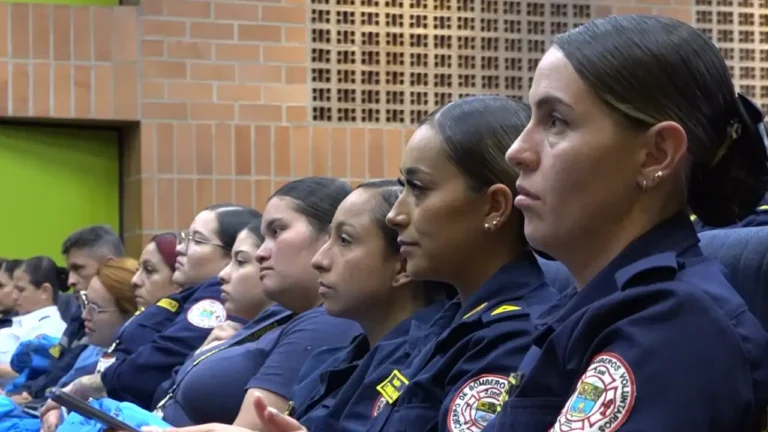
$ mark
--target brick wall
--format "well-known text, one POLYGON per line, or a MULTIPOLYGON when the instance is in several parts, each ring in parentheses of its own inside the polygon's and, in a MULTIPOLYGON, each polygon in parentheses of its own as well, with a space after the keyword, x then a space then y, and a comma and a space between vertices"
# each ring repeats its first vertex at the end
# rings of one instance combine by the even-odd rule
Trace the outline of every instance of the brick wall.
MULTIPOLYGON (((371 95, 376 85, 359 81, 369 67, 341 51, 362 51, 359 40, 350 48, 338 47, 346 28, 355 28, 363 12, 381 9, 381 22, 369 30, 383 40, 376 55, 396 62, 412 50, 405 46, 387 46, 388 31, 428 34, 451 20, 451 13, 471 3, 463 0, 348 0, 275 0, 267 1, 203 0, 145 0, 139 7, 70 7, 0 3, 0 36, 0 115, 73 120, 118 120, 127 125, 124 165, 124 229, 129 250, 136 255, 147 236, 159 231, 185 228, 197 210, 214 202, 236 202, 261 209, 270 193, 290 179, 310 175, 330 175, 353 181, 396 176, 403 144, 411 131, 413 119, 403 113, 431 110, 440 98, 467 92, 456 82, 445 92, 430 85, 423 99, 407 84, 381 83, 381 98, 374 107, 381 115, 376 121, 359 94, 371 95), (422 22, 414 16, 415 7, 435 8, 442 4, 442 16, 430 8, 424 26, 411 31, 404 22, 422 22), (387 122, 395 115, 404 115, 402 122, 387 122), (321 22, 321 8, 330 14, 321 22), (325 75, 319 69, 333 69, 325 75)), ((581 10, 580 15, 603 16, 615 13, 658 13, 692 21, 694 16, 693 0, 612 0, 601 3, 572 0, 559 3, 494 0, 477 0, 478 8, 491 9, 489 1, 524 10, 532 4, 552 12, 581 10)), ((390 67, 402 69, 402 76, 417 72, 410 66, 381 64, 377 70, 384 75, 390 67)), ((573 22, 574 16, 536 19, 573 22)), ((473 71, 479 83, 485 79, 482 70, 473 71)), ((537 53, 532 51, 526 58, 534 65, 537 53)), ((531 36, 546 41, 550 34, 531 36)), ((462 72, 452 65, 455 79, 462 72)), ((551 32, 556 28, 551 23, 544 26, 551 32)))

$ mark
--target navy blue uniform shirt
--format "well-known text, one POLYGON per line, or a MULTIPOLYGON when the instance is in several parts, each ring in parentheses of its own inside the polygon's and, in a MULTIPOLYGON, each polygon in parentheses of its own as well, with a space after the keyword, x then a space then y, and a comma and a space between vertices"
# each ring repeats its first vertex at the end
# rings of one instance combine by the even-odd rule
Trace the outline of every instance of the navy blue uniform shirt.
MULTIPOLYGON (((299 375, 307 360, 316 350, 327 347, 348 346, 355 337, 363 332, 357 323, 353 321, 333 317, 327 314, 321 305, 299 315, 280 331, 269 334, 273 347, 268 357, 256 373, 247 383, 246 389, 262 389, 278 395, 287 400, 291 399, 292 392, 298 380, 299 375)), ((239 399, 242 401, 242 392, 239 399)))
POLYGON ((360 335, 346 348, 329 348, 318 351, 308 360, 303 370, 298 385, 294 388, 291 415, 312 432, 337 432, 343 430, 358 430, 366 426, 383 400, 374 387, 388 377, 393 371, 406 365, 415 351, 415 346, 406 347, 408 340, 427 326, 448 304, 448 300, 440 300, 416 312, 389 331, 372 349, 364 333, 360 335))
POLYGON ((510 369, 516 369, 530 347, 534 329, 534 321, 540 312, 558 296, 546 283, 542 271, 532 253, 527 252, 518 259, 501 267, 484 285, 463 304, 455 300, 433 322, 430 330, 417 337, 418 341, 412 342, 425 347, 403 371, 396 370, 376 387, 385 402, 366 430, 371 431, 423 432, 436 431, 467 432, 479 430, 489 417, 475 414, 499 409, 510 369))
POLYGON ((589 431, 654 432, 692 431, 747 432, 761 430, 768 398, 768 336, 724 276, 721 266, 703 255, 698 245, 698 237, 687 215, 679 214, 662 223, 633 242, 580 291, 569 290, 559 302, 563 307, 535 337, 533 346, 517 374, 509 379, 516 384, 511 397, 504 403, 501 413, 490 423, 485 432, 589 431))
MULTIPOLYGON (((226 313, 220 301, 221 286, 217 276, 200 285, 186 289, 176 295, 173 303, 169 303, 175 317, 165 329, 154 335, 150 342, 141 346, 129 356, 117 360, 101 373, 101 379, 109 397, 120 401, 131 402, 145 409, 149 409, 157 388, 170 377, 174 369, 185 362, 188 356, 201 346, 214 327, 226 320, 226 313)), ((160 315, 164 313, 160 310, 156 310, 160 315)), ((147 318, 148 323, 155 322, 147 318)), ((157 323, 165 322, 162 318, 157 323)))
POLYGON ((292 320, 295 314, 280 306, 274 305, 266 309, 228 340, 199 351, 189 358, 176 372, 171 380, 165 382, 158 390, 155 396, 156 406, 155 413, 160 415, 169 424, 179 427, 215 422, 229 424, 233 423, 239 412, 244 394, 243 388, 249 379, 259 370, 275 347, 273 334, 278 334, 282 328, 292 320))

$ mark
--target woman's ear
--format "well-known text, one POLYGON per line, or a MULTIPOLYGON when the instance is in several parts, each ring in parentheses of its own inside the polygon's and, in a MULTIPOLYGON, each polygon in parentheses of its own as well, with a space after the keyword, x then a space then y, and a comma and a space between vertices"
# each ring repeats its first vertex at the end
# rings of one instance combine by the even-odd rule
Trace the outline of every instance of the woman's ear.
POLYGON ((47 283, 43 283, 40 288, 41 294, 43 298, 48 298, 52 299, 53 297, 53 288, 51 284, 47 283))
POLYGON ((412 281, 411 275, 407 273, 407 262, 405 258, 401 258, 397 265, 396 275, 395 276, 392 283, 392 287, 400 287, 412 281))

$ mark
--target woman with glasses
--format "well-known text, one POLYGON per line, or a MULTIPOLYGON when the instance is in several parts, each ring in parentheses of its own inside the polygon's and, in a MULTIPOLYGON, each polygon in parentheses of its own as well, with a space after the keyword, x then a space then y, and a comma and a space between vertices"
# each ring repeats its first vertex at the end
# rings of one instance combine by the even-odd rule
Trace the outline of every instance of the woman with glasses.
MULTIPOLYGON (((217 275, 230 261, 231 250, 238 233, 260 215, 256 210, 236 205, 214 205, 200 212, 192 222, 188 231, 181 233, 179 237, 173 282, 184 287, 179 293, 162 299, 135 319, 129 327, 139 325, 157 330, 157 334, 147 343, 140 346, 133 352, 118 358, 101 373, 80 378, 65 389, 69 392, 83 399, 107 396, 115 400, 131 402, 148 410, 157 389, 206 339, 214 327, 226 321, 227 315, 221 300, 221 284, 217 275)), ((60 420, 60 411, 57 405, 50 402, 40 411, 46 430, 55 430, 60 420)))

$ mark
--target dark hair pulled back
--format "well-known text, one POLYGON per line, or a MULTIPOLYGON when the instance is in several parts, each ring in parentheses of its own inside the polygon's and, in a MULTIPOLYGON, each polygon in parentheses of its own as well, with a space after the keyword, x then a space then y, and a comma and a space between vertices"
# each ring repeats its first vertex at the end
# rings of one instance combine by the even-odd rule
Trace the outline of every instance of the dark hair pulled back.
POLYGON ((214 212, 217 223, 216 234, 219 240, 229 254, 234 244, 237 237, 240 232, 256 220, 261 218, 261 213, 255 209, 233 204, 218 204, 207 207, 205 210, 214 212))
POLYGON ((39 290, 46 283, 52 287, 52 293, 54 297, 54 303, 58 298, 58 292, 63 292, 67 290, 68 274, 68 270, 58 266, 50 257, 44 256, 35 256, 24 261, 20 268, 30 279, 30 284, 39 290))
POLYGON ((339 179, 327 177, 305 177, 288 183, 279 188, 268 200, 279 197, 291 198, 294 209, 305 218, 317 234, 327 233, 336 210, 342 201, 348 196, 352 189, 349 184, 339 179))
POLYGON ((505 162, 505 154, 526 127, 532 117, 530 107, 523 101, 502 96, 482 95, 462 98, 442 106, 431 113, 418 126, 430 126, 436 131, 445 146, 449 160, 464 174, 472 189, 477 192, 484 190, 495 184, 504 184, 514 193, 518 173, 505 162))
POLYGON ((585 84, 611 110, 630 125, 642 131, 664 121, 673 121, 681 125, 687 134, 690 165, 687 186, 687 205, 705 223, 712 226, 725 226, 738 222, 754 211, 768 188, 768 160, 765 142, 760 130, 763 124, 763 114, 752 102, 736 93, 726 64, 717 47, 703 34, 691 26, 671 18, 658 16, 624 15, 594 20, 555 38, 554 45, 565 57, 585 84))

